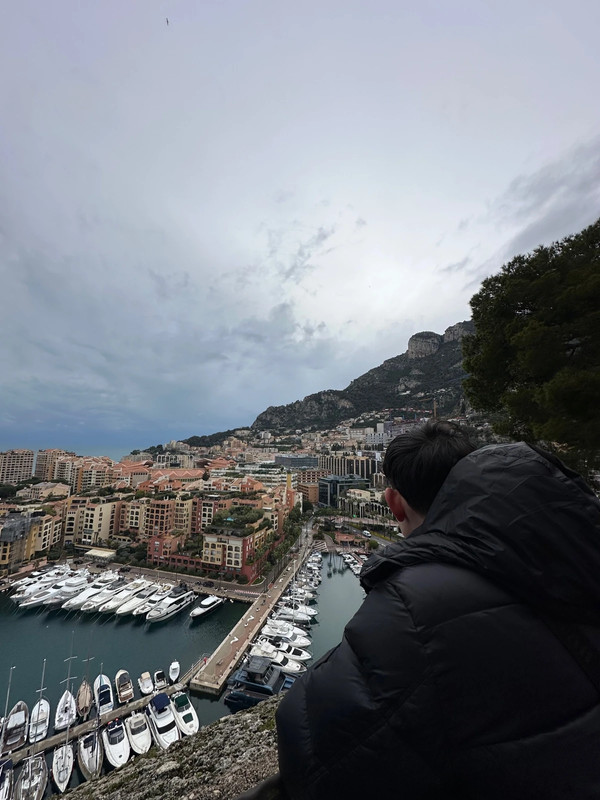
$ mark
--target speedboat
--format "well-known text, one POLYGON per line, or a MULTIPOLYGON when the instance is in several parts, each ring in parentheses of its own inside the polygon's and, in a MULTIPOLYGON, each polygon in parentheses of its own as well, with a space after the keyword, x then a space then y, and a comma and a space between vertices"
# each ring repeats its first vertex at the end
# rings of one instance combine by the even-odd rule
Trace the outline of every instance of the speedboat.
POLYGON ((273 612, 272 618, 278 621, 287 621, 295 624, 308 625, 311 620, 310 616, 291 608, 282 607, 273 612))
POLYGON ((308 647, 312 644, 310 639, 303 630, 284 621, 268 620, 261 632, 261 635, 271 640, 278 639, 276 640, 284 641, 299 647, 308 647))
POLYGON ((178 680, 180 672, 180 663, 176 660, 170 664, 169 669, 169 679, 170 683, 174 684, 178 680))
POLYGON ((260 702, 289 689, 293 684, 295 680, 294 676, 284 674, 280 669, 274 666, 269 658, 265 658, 253 656, 248 659, 244 666, 237 670, 228 682, 228 687, 224 696, 224 702, 234 711, 256 705, 260 702))
POLYGON ((3 751, 10 752, 20 749, 25 743, 27 738, 29 715, 28 707, 24 701, 18 701, 11 710, 7 717, 4 728, 3 751))
POLYGON ((149 586, 149 582, 144 578, 139 578, 131 582, 124 585, 120 591, 115 594, 104 603, 97 608, 100 613, 107 613, 116 611, 120 606, 128 601, 138 593, 149 586))
MULTIPOLYGON (((39 754, 24 760, 19 776, 15 782, 14 791, 14 796, 15 800, 41 800, 45 791, 48 779, 48 770, 45 758, 43 754, 39 754)), ((0 797, 2 797, 1 789, 0 791, 0 797)))
POLYGON ((146 708, 149 724, 155 741, 158 746, 163 749, 167 749, 169 745, 180 739, 180 731, 177 725, 170 700, 166 693, 162 692, 154 696, 146 708))
POLYGON ((89 715, 93 701, 93 697, 92 688, 86 678, 84 678, 80 686, 76 696, 76 707, 78 715, 85 721, 89 715))
POLYGON ((133 699, 134 695, 134 688, 129 674, 126 670, 122 669, 117 672, 115 679, 115 684, 116 692, 119 703, 126 703, 133 699))
POLYGON ((93 685, 94 697, 98 715, 100 716, 114 708, 114 700, 112 688, 110 680, 106 675, 101 673, 95 680, 93 685))
POLYGON ((61 794, 66 790, 72 774, 74 762, 74 756, 72 744, 66 741, 54 749, 52 763, 52 775, 54 782, 61 794))
POLYGON ((138 684, 140 691, 143 695, 149 695, 153 693, 154 689, 154 685, 150 673, 146 671, 147 672, 143 672, 138 680, 138 684))
POLYGON ((125 733, 123 722, 119 719, 115 719, 108 724, 102 731, 102 739, 107 760, 113 767, 118 768, 122 767, 129 759, 131 751, 129 740, 125 733))
POLYGON ((189 616, 193 619, 205 616, 206 615, 213 611, 225 602, 225 598, 212 595, 209 595, 202 600, 199 605, 190 611, 189 616))
POLYGON ((279 606, 281 608, 290 608, 296 612, 312 617, 316 616, 319 612, 317 610, 309 606, 297 604, 292 601, 293 600, 281 599, 279 606))
POLYGON ((133 596, 117 608, 115 613, 119 616, 124 616, 132 613, 139 607, 148 601, 156 592, 157 587, 155 583, 151 583, 133 596))
POLYGON ((125 726, 132 750, 137 754, 141 755, 147 752, 152 744, 152 735, 145 715, 140 712, 136 712, 125 719, 125 726))
POLYGON ((167 583, 163 583, 155 587, 154 593, 149 597, 145 603, 135 608, 132 612, 133 616, 146 616, 150 610, 151 610, 163 600, 167 597, 174 587, 173 584, 167 583))
POLYGON ((77 758, 80 770, 87 781, 98 778, 100 774, 103 762, 103 747, 101 737, 98 728, 80 737, 77 743, 77 758))
POLYGON ((81 606, 81 610, 84 612, 94 612, 125 586, 125 579, 121 577, 107 586, 100 592, 92 597, 81 606))
POLYGON ((63 603, 62 608, 66 610, 72 610, 79 609, 87 602, 97 595, 111 584, 119 578, 116 572, 108 571, 99 576, 80 593, 69 599, 63 603))
POLYGON ((184 691, 178 691, 171 698, 176 724, 183 735, 192 735, 198 732, 199 728, 199 720, 196 711, 192 705, 189 697, 184 691))
POLYGON ((11 800, 12 797, 14 776, 13 763, 11 759, 8 759, 0 761, 0 800, 11 800))
POLYGON ((273 664, 279 668, 282 672, 296 676, 301 674, 306 671, 306 666, 299 661, 295 661, 290 659, 265 640, 261 643, 255 644, 250 648, 249 655, 270 658, 273 664))
POLYGON ((161 669, 154 671, 154 689, 157 691, 163 689, 168 685, 166 677, 164 671, 161 669))
POLYGON ((50 703, 46 698, 42 697, 35 703, 30 716, 28 736, 30 743, 35 743, 44 739, 47 735, 50 722, 50 703))
POLYGON ((56 731, 64 730, 75 722, 77 715, 75 698, 69 689, 66 689, 60 699, 55 714, 55 720, 54 727, 56 731))
POLYGON ((150 610, 146 616, 146 620, 151 623, 166 620, 173 616, 195 600, 195 595, 193 591, 189 590, 184 583, 172 589, 170 593, 163 600, 150 610))
POLYGON ((260 637, 258 643, 275 647, 278 651, 282 653, 290 659, 301 662, 305 662, 311 660, 312 656, 310 652, 306 650, 281 641, 276 639, 270 640, 265 637, 260 637))

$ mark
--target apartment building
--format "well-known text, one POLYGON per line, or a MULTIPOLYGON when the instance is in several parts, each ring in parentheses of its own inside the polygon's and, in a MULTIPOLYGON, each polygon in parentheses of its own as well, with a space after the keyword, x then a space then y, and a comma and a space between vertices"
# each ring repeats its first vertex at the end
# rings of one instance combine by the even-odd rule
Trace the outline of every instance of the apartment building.
POLYGON ((175 526, 175 500, 167 500, 151 499, 148 503, 146 511, 145 535, 154 537, 172 533, 175 526))
POLYGON ((7 575, 17 570, 23 564, 28 562, 35 554, 35 538, 31 534, 31 518, 19 512, 11 512, 0 518, 0 574, 7 575))
POLYGON ((54 499, 68 497, 70 494, 70 487, 65 484, 48 481, 42 481, 42 482, 25 487, 17 492, 17 497, 24 500, 32 500, 43 501, 50 497, 54 499))
POLYGON ((15 449, 4 452, 0 452, 0 483, 15 485, 21 482, 32 478, 33 474, 34 453, 32 450, 20 449, 15 449))
POLYGON ((342 475, 357 475, 363 478, 368 479, 380 469, 380 463, 376 458, 369 456, 341 456, 328 455, 324 456, 319 456, 319 467, 327 472, 327 474, 342 475))
POLYGON ((339 499, 344 492, 351 488, 364 489, 368 489, 368 481, 358 476, 350 475, 331 475, 319 480, 319 505, 337 508, 339 499))
POLYGON ((119 515, 119 531, 129 531, 135 534, 140 534, 144 535, 146 531, 146 514, 148 502, 145 498, 140 500, 122 501, 120 506, 119 515))
POLYGON ((34 549, 35 553, 45 552, 54 546, 60 543, 62 536, 62 518, 57 515, 44 514, 43 512, 34 512, 31 517, 31 535, 34 539, 34 549))
POLYGON ((75 453, 69 452, 59 449, 46 449, 37 451, 34 476, 38 478, 42 481, 53 481, 55 474, 56 464, 59 458, 64 457, 69 457, 76 458, 75 453))
POLYGON ((109 540, 119 533, 121 501, 104 501, 92 502, 90 498, 71 497, 66 506, 64 524, 64 536, 66 545, 83 548, 87 548, 98 545, 105 547, 109 540))

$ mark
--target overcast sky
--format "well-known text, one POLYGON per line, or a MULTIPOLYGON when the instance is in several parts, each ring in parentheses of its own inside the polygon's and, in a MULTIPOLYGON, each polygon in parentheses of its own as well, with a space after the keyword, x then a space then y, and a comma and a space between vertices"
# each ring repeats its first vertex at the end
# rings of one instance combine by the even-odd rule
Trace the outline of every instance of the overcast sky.
POLYGON ((290 402, 322 389, 345 387, 351 379, 406 349, 409 336, 420 330, 438 331, 469 317, 468 301, 484 277, 499 270, 510 257, 579 230, 600 216, 599 3, 595 0, 506 0, 486 3, 481 0, 301 0, 103 0, 99 2, 20 0, 3 6, 0 34, 0 448, 64 446, 82 452, 119 454, 144 445, 250 424, 266 406, 290 402))

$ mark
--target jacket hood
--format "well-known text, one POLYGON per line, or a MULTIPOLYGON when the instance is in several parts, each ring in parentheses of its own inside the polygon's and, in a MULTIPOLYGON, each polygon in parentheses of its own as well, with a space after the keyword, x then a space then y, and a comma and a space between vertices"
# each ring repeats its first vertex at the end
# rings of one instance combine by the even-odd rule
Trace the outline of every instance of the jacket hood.
POLYGON ((421 526, 406 539, 385 548, 381 554, 373 554, 361 572, 361 584, 368 591, 376 584, 401 568, 429 562, 447 563, 475 571, 543 612, 579 619, 600 615, 600 501, 578 475, 565 467, 560 469, 525 443, 487 446, 460 460, 450 472, 421 526))

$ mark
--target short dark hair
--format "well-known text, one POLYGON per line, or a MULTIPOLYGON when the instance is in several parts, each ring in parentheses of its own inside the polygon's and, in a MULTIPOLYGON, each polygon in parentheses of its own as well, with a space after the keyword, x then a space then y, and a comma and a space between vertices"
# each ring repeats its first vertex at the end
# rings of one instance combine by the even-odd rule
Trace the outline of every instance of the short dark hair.
POLYGON ((383 464, 383 471, 391 487, 399 492, 413 509, 422 514, 426 514, 450 471, 458 461, 476 449, 464 429, 454 423, 442 420, 436 421, 430 420, 424 424, 398 436, 388 445, 383 464))

